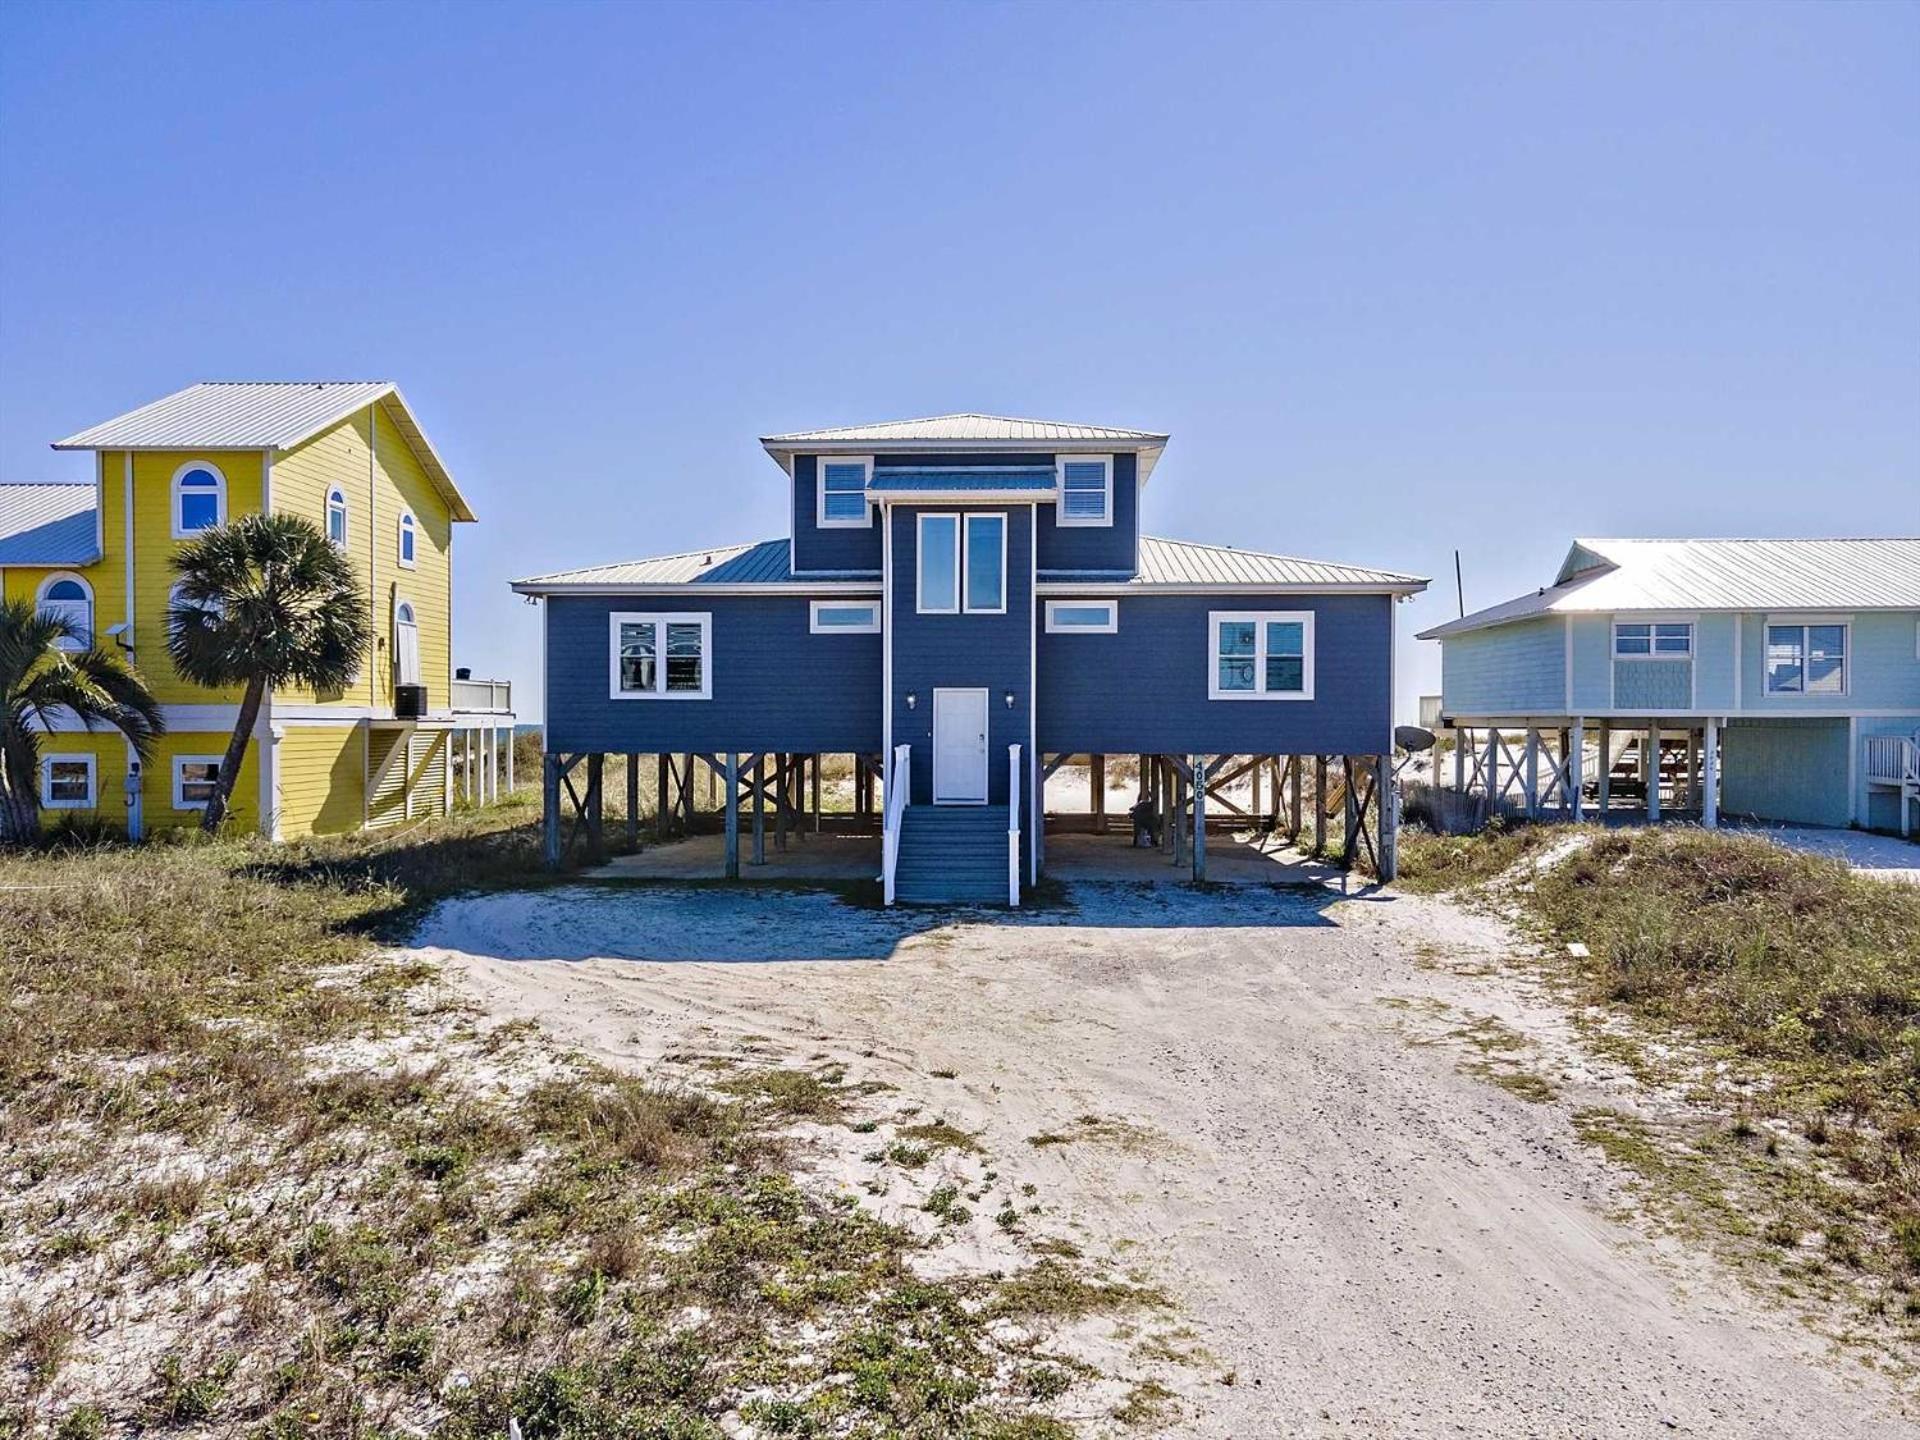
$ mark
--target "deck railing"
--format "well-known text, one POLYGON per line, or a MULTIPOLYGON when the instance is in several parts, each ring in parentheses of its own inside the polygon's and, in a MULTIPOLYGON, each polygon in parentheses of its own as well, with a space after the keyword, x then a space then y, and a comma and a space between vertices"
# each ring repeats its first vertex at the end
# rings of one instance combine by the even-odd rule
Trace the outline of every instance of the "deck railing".
POLYGON ((1871 736, 1866 738, 1865 777, 1869 782, 1896 785, 1912 784, 1920 780, 1920 745, 1916 739, 1902 736, 1871 736))
POLYGON ((457 712, 479 712, 512 713, 511 682, 503 680, 454 679, 451 683, 452 708, 457 712))
POLYGON ((895 901, 895 881, 902 826, 911 786, 910 769, 910 744, 900 744, 893 752, 891 765, 885 777, 883 840, 883 896, 885 905, 892 906, 895 901))
POLYGON ((1020 899, 1020 819, 1021 807, 1020 766, 1021 746, 1017 743, 1009 745, 1008 869, 1008 902, 1011 907, 1018 907, 1020 899))

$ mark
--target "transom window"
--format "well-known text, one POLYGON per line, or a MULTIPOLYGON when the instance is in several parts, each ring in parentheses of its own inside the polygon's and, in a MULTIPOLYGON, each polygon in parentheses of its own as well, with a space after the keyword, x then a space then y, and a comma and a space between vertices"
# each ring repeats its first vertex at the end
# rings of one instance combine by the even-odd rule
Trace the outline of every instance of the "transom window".
POLYGON ((646 614, 616 612, 610 616, 610 695, 616 699, 710 699, 712 694, 711 615, 706 613, 646 614))
POLYGON ((409 511, 403 511, 399 517, 398 528, 398 563, 405 568, 414 568, 416 563, 417 524, 414 514, 409 511))
POLYGON ((1211 612, 1209 617, 1210 655, 1209 695, 1211 699, 1311 699, 1313 694, 1314 620, 1313 612, 1211 612))
POLYGON ((872 465, 871 457, 821 457, 818 461, 817 511, 816 522, 820 528, 864 528, 871 524, 871 515, 867 491, 872 465))
POLYGON ((1617 658, 1645 658, 1683 660, 1692 657, 1693 627, 1690 622, 1616 622, 1613 627, 1614 653, 1617 658))
POLYGON ((206 461, 189 461, 175 472, 172 483, 173 505, 173 538, 191 538, 206 530, 224 523, 226 516, 227 486, 225 477, 217 467, 206 461))
POLYGON ((1787 695, 1845 695, 1848 691, 1847 661, 1848 627, 1844 622, 1767 624, 1765 693, 1787 695))
POLYGON ((184 755, 173 758, 173 807, 178 810, 204 810, 211 801, 217 787, 222 757, 201 755, 197 756, 184 755))
POLYGON ((1059 496, 1057 522, 1061 526, 1110 526, 1112 522, 1112 456, 1073 456, 1060 458, 1057 463, 1059 496))
POLYGON ((326 508, 327 533, 331 542, 338 547, 346 548, 348 541, 348 515, 346 499, 342 490, 335 488, 329 491, 326 508))
POLYGON ((810 603, 810 632, 815 633, 877 633, 880 629, 880 606, 878 601, 831 601, 815 600, 810 603))
POLYGON ((90 754, 49 754, 41 758, 41 803, 45 809, 72 809, 93 808, 96 803, 96 758, 90 754))
POLYGON ((83 651, 91 647, 93 640, 93 595, 87 582, 78 576, 66 573, 48 576, 39 589, 35 607, 41 615, 64 622, 72 632, 55 640, 55 648, 71 652, 83 651))
POLYGON ((1045 626, 1047 633, 1115 633, 1117 629, 1117 602, 1110 600, 1061 600, 1045 602, 1045 626))

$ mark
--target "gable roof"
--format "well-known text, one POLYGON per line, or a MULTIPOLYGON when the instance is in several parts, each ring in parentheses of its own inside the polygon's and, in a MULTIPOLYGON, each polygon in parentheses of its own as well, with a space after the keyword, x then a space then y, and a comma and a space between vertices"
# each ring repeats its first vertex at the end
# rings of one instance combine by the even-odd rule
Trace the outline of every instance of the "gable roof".
POLYGON ((1734 610, 1843 610, 1920 608, 1920 538, 1670 540, 1576 539, 1551 585, 1422 632, 1418 638, 1441 638, 1538 616, 1585 613, 1734 610))
POLYGON ((200 382, 53 443, 54 450, 288 450, 376 402, 401 435, 457 521, 472 521, 475 517, 393 381, 330 381, 326 382, 200 382))
POLYGON ((97 540, 96 487, 91 483, 21 483, 0 483, 0 566, 88 565, 101 557, 97 540))
MULTIPOLYGON (((1041 572, 1041 584, 1072 584, 1110 592, 1161 588, 1359 590, 1411 593, 1425 587, 1425 579, 1399 573, 1143 536, 1140 542, 1141 574, 1131 577, 1110 572, 1041 572)), ((785 538, 748 545, 724 546, 660 557, 551 573, 511 582, 516 592, 534 594, 574 589, 611 590, 646 587, 777 586, 798 590, 879 589, 878 572, 864 577, 844 575, 795 576, 791 570, 789 544, 785 538)))
POLYGON ((1164 433, 1126 428, 1000 416, 970 411, 937 416, 799 431, 761 437, 763 445, 788 447, 812 443, 847 444, 910 442, 964 443, 969 442, 1066 442, 1165 443, 1169 437, 1164 433))

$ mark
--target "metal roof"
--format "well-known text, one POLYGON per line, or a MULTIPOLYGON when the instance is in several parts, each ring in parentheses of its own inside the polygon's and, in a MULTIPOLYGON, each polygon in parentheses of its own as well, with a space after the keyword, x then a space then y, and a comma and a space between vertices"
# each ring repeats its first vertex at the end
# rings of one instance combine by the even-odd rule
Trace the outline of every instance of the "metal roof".
POLYGON ((785 447, 813 443, 848 444, 915 442, 1103 442, 1165 444, 1168 434, 1143 430, 962 412, 931 417, 808 430, 761 437, 763 445, 785 447))
POLYGON ((1544 615, 1643 611, 1920 609, 1920 538, 1651 540, 1650 539, 1576 539, 1552 585, 1422 632, 1420 638, 1439 638, 1544 615))
POLYGON ((379 402, 459 521, 476 518, 392 381, 331 381, 327 382, 201 382, 53 443, 56 450, 180 450, 289 449, 365 407, 379 402))
POLYGON ((96 485, 89 483, 0 483, 0 566, 85 565, 101 557, 97 542, 96 485))
MULTIPOLYGON (((1412 593, 1427 585, 1423 577, 1188 542, 1141 537, 1139 576, 1094 572, 1041 572, 1041 583, 1084 584, 1110 590, 1138 590, 1165 587, 1228 589, 1284 588, 1389 590, 1412 593)), ((782 538, 751 545, 720 547, 637 561, 551 573, 512 582, 523 594, 578 588, 732 585, 784 585, 798 590, 851 582, 874 589, 880 577, 843 574, 794 576, 789 568, 789 542, 782 538)))
POLYGON ((1056 475, 1052 468, 983 468, 943 470, 916 468, 876 469, 869 483, 868 491, 883 493, 1004 491, 1052 493, 1056 487, 1056 475))

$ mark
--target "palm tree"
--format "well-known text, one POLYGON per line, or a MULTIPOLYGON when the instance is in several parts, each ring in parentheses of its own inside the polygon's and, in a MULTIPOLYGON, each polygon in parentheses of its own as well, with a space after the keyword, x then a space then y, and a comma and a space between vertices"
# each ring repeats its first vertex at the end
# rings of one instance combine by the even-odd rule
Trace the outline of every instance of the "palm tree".
POLYGON ((243 698, 212 797, 202 815, 202 829, 212 833, 221 823, 266 691, 270 686, 301 685, 317 691, 342 689, 352 680, 371 638, 370 610, 347 558, 314 523, 300 516, 251 514, 205 532, 178 552, 172 564, 178 577, 168 618, 168 648, 178 674, 206 687, 244 686, 243 698))
POLYGON ((98 648, 63 616, 40 613, 31 601, 21 598, 0 603, 0 843, 22 843, 38 832, 40 735, 59 711, 70 712, 91 730, 99 724, 118 728, 144 760, 154 739, 165 730, 160 708, 137 674, 116 655, 98 648))

